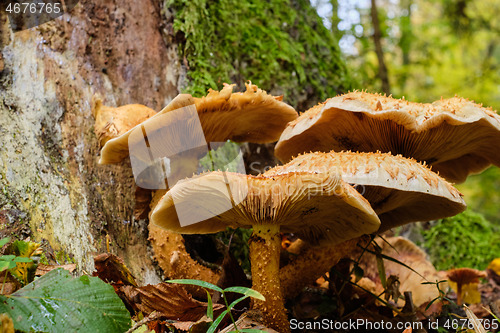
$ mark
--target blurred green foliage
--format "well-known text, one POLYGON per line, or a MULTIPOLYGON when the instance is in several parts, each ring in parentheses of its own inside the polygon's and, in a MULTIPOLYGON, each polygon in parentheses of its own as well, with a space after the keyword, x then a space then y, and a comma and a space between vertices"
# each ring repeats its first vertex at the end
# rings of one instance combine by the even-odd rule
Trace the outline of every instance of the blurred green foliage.
POLYGON ((245 173, 244 171, 243 158, 240 154, 241 152, 239 144, 231 141, 228 141, 221 145, 220 145, 214 149, 210 149, 208 153, 204 157, 200 159, 199 164, 202 170, 199 171, 221 171, 238 172, 245 173), (237 163, 241 161, 241 164, 237 163), (237 157, 240 156, 241 158, 237 157))
POLYGON ((467 182, 458 186, 458 189, 463 193, 469 207, 474 211, 479 212, 485 216, 485 218, 500 227, 500 168, 495 167, 491 167, 479 175, 469 176, 467 182))
MULTIPOLYGON (((500 24, 497 18, 500 14, 500 2, 493 0, 441 0, 437 1, 415 0, 403 0, 396 2, 377 0, 383 38, 384 56, 388 70, 392 94, 397 97, 405 96, 410 101, 431 102, 442 97, 451 97, 457 94, 500 110, 500 46, 500 24)), ((378 75, 378 64, 372 40, 372 25, 370 15, 370 8, 363 7, 361 1, 354 1, 354 7, 360 14, 359 24, 350 25, 348 30, 341 33, 354 37, 354 51, 347 61, 360 84, 357 88, 380 92, 381 85, 378 75)))
POLYGON ((237 84, 241 89, 245 80, 250 80, 261 88, 274 94, 284 95, 284 101, 300 109, 313 105, 327 98, 351 89, 353 85, 333 33, 324 26, 317 13, 308 0, 278 0, 269 2, 264 0, 241 1, 235 0, 166 0, 163 7, 175 11, 174 30, 183 34, 185 42, 180 49, 181 57, 187 61, 189 82, 186 92, 196 95, 205 95, 208 88, 219 89, 224 82, 237 84))
POLYGON ((499 228, 488 221, 480 214, 468 210, 454 217, 444 219, 439 221, 429 229, 423 232, 424 240, 425 238, 424 246, 429 254, 432 262, 438 270, 447 270, 453 268, 468 267, 484 270, 493 259, 497 258, 500 252, 500 237, 499 228))

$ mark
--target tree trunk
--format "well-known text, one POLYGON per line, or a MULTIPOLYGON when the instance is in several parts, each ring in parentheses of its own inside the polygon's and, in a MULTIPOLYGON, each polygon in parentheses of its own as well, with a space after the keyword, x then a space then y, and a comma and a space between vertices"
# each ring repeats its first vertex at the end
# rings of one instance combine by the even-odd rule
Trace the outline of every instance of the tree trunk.
POLYGON ((42 243, 48 259, 59 260, 70 255, 82 270, 90 273, 93 269, 93 255, 106 250, 106 239, 109 234, 111 252, 121 256, 141 283, 152 283, 160 281, 147 248, 147 226, 133 218, 135 186, 129 162, 111 166, 98 165, 99 146, 93 128, 94 121, 91 111, 93 96, 98 94, 105 105, 115 106, 131 103, 141 103, 158 111, 178 94, 179 81, 185 76, 178 61, 176 45, 171 35, 172 27, 160 10, 159 2, 153 0, 139 1, 116 0, 112 1, 82 0, 71 12, 38 27, 15 33, 11 30, 3 14, 0 20, 0 236, 23 233, 42 243))
POLYGON ((374 31, 373 37, 375 46, 375 49, 377 56, 379 64, 379 76, 381 80, 382 84, 382 91, 387 94, 390 94, 390 87, 388 75, 388 71, 384 60, 384 56, 381 43, 382 33, 381 35, 380 25, 378 17, 378 12, 376 4, 376 0, 371 0, 371 13, 372 23, 374 31))

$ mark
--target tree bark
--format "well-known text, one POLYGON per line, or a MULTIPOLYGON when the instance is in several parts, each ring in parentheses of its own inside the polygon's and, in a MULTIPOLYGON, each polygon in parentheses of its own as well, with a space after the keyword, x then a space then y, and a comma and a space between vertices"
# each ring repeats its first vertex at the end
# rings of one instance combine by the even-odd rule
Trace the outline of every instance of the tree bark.
POLYGON ((378 59, 379 67, 379 77, 382 83, 382 91, 389 95, 390 93, 390 85, 388 76, 388 72, 387 68, 385 64, 383 51, 381 42, 382 36, 380 28, 380 25, 378 17, 378 12, 376 2, 376 0, 371 0, 371 13, 372 23, 374 31, 373 37, 375 48, 376 54, 378 59))
POLYGON ((147 244, 147 226, 133 218, 135 186, 129 161, 120 165, 104 166, 98 165, 99 146, 93 128, 94 121, 91 111, 93 97, 98 94, 105 105, 115 106, 138 102, 159 111, 178 93, 180 82, 185 75, 179 63, 177 49, 171 34, 171 22, 167 22, 156 0, 137 1, 117 0, 112 1, 82 0, 71 12, 35 28, 14 33, 6 22, 5 14, 0 19, 0 236, 23 233, 42 244, 48 259, 59 260, 63 257, 72 257, 82 271, 93 271, 93 255, 106 251, 106 239, 110 239, 111 251, 124 259, 140 283, 154 283, 159 281, 147 244))

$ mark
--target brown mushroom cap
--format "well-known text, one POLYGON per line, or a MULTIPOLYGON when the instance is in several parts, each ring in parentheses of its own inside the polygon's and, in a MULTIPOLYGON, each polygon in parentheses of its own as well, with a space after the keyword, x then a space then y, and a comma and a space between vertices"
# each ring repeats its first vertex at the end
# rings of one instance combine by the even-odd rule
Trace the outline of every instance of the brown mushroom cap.
POLYGON ((126 132, 138 124, 146 120, 157 113, 152 109, 140 104, 131 104, 122 106, 115 108, 113 107, 103 106, 101 101, 97 100, 93 110, 95 121, 94 127, 101 146, 102 146, 108 141, 126 132))
POLYGON ((452 269, 447 272, 447 275, 449 280, 461 285, 465 284, 474 283, 479 283, 479 278, 484 278, 487 276, 485 272, 474 269, 468 268, 458 268, 456 269, 452 269))
POLYGON ((343 180, 348 183, 357 185, 360 192, 369 202, 379 217, 382 224, 379 230, 381 232, 403 224, 419 221, 427 221, 455 215, 466 209, 466 205, 462 198, 461 193, 450 184, 428 168, 414 160, 385 153, 375 153, 332 152, 328 153, 312 153, 300 155, 285 165, 276 167, 263 174, 268 177, 276 176, 282 173, 300 172, 306 170, 310 172, 325 173, 332 172, 340 174, 343 180))
POLYGON ((459 97, 437 101, 431 104, 422 104, 380 95, 361 92, 353 92, 330 99, 308 110, 287 126, 275 148, 275 155, 284 162, 301 153, 312 151, 320 151, 324 152, 348 150, 368 152, 382 151, 414 158, 419 161, 425 161, 448 180, 455 182, 464 182, 468 174, 480 172, 492 164, 500 167, 500 153, 490 148, 500 146, 500 116, 492 110, 459 97))
POLYGON ((470 303, 480 303, 481 299, 481 295, 478 290, 479 278, 483 278, 487 277, 486 272, 480 271, 475 269, 467 268, 460 268, 456 269, 448 270, 447 274, 451 287, 456 291, 457 301, 458 306, 463 304, 463 302, 470 303))
MULTIPOLYGON (((199 119, 189 119, 190 122, 200 122, 203 130, 202 134, 207 142, 223 142, 229 140, 237 142, 247 142, 262 143, 276 141, 288 122, 297 118, 297 112, 289 105, 281 101, 282 97, 269 95, 255 85, 247 83, 245 92, 232 93, 234 85, 227 85, 220 91, 209 90, 207 97, 195 98, 190 95, 184 94, 179 95, 166 107, 161 111, 138 126, 107 142, 102 149, 99 163, 104 164, 118 163, 129 155, 129 145, 137 144, 142 139, 142 135, 138 135, 130 141, 129 137, 133 131, 142 133, 144 127, 148 129, 148 136, 165 127, 171 125, 172 121, 179 120, 179 116, 173 117, 165 117, 166 114, 174 110, 194 105, 199 119)), ((184 124, 185 127, 169 126, 179 131, 170 135, 167 139, 181 141, 191 133, 184 131, 192 124, 184 124)))
POLYGON ((324 241, 336 243, 376 231, 379 226, 379 220, 367 201, 353 188, 341 180, 339 175, 332 173, 317 174, 309 172, 297 172, 285 173, 271 177, 245 175, 227 172, 213 172, 180 181, 167 192, 153 211, 149 221, 168 230, 186 234, 197 233, 213 233, 224 230, 228 227, 240 227, 249 228, 253 225, 266 224, 279 224, 283 232, 298 233, 301 237, 313 242, 324 241))

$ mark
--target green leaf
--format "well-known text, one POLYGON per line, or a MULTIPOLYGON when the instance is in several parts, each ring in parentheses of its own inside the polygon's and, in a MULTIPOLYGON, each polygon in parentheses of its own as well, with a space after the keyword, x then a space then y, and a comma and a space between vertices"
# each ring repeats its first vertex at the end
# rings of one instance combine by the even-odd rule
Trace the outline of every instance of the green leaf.
POLYGON ((1 257, 0 255, 0 260, 5 261, 10 261, 14 260, 16 256, 14 255, 2 255, 1 257))
POLYGON ((201 280, 189 279, 179 279, 175 280, 169 280, 164 282, 170 283, 185 284, 190 285, 194 285, 206 288, 217 291, 222 293, 224 291, 219 287, 217 286, 207 282, 201 280))
POLYGON ((13 242, 12 246, 14 253, 18 256, 26 257, 30 257, 40 246, 40 244, 33 242, 29 241, 15 240, 17 241, 13 242))
POLYGON ((0 248, 2 247, 10 241, 10 237, 7 237, 0 239, 0 248))
POLYGON ((225 289, 224 288, 224 292, 233 292, 238 293, 255 298, 260 300, 265 301, 265 297, 260 293, 257 291, 250 288, 242 287, 229 287, 225 289))
POLYGON ((235 305, 249 297, 250 296, 245 296, 241 297, 234 301, 229 305, 229 309, 233 309, 235 306, 235 305))
POLYGON ((218 326, 224 318, 229 312, 231 310, 227 309, 219 315, 217 319, 213 322, 209 328, 206 333, 214 333, 218 326))
POLYGON ((439 297, 435 297, 437 298, 432 299, 427 305, 425 309, 425 311, 427 311, 433 303, 437 301, 438 299, 439 301, 439 297))
POLYGON ((4 296, 0 295, 0 313, 6 313, 13 319, 16 330, 26 331, 63 332, 124 332, 130 327, 130 315, 122 302, 114 291, 113 287, 105 283, 97 277, 88 277, 88 285, 79 278, 72 278, 68 271, 61 269, 56 269, 46 274, 13 294, 4 296))
POLYGON ((13 268, 16 267, 16 263, 13 261, 0 261, 0 272, 5 271, 3 270, 8 270, 13 268))
POLYGON ((206 290, 208 302, 207 300, 207 317, 213 321, 213 304, 212 299, 208 290, 206 290))
POLYGON ((30 258, 22 257, 16 257, 13 261, 17 263, 28 263, 34 261, 30 258))

